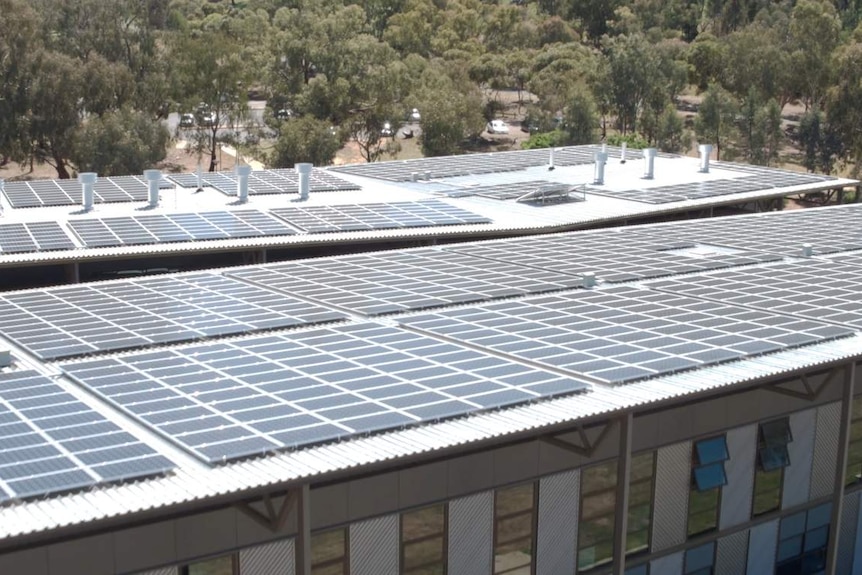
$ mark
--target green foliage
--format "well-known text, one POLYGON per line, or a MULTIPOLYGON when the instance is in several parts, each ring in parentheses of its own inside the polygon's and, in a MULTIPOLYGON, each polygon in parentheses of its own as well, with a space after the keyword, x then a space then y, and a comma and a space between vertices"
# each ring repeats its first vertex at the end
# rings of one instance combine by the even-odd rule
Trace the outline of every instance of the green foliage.
POLYGON ((267 159, 267 164, 274 168, 291 168, 297 163, 311 163, 319 166, 330 165, 342 143, 340 139, 327 122, 306 116, 301 118, 287 122, 283 127, 272 152, 267 159))
POLYGON ((599 121, 595 103, 591 95, 585 91, 578 91, 570 101, 565 113, 565 130, 569 144, 576 145, 592 144, 598 140, 597 133, 599 121))
POLYGON ((779 157, 780 149, 784 142, 784 135, 781 124, 781 113, 777 102, 773 99, 757 110, 754 116, 754 127, 751 142, 750 159, 751 163, 766 166, 776 163, 779 157))
POLYGON ((167 145, 170 138, 169 132, 163 125, 144 114, 125 108, 117 111, 111 111, 100 117, 94 117, 87 121, 75 134, 73 149, 70 154, 70 158, 79 171, 96 172, 102 176, 112 176, 130 174, 139 174, 165 158, 167 145))
POLYGON ((683 121, 672 104, 668 104, 659 118, 656 133, 655 145, 660 151, 670 153, 685 153, 690 148, 690 136, 689 131, 685 130, 683 121))
POLYGON ((731 138, 734 131, 734 119, 737 111, 737 107, 732 95, 724 89, 716 85, 711 85, 704 94, 704 97, 695 120, 695 132, 700 142, 714 144, 716 151, 716 159, 720 160, 722 146, 731 138))
POLYGON ((841 154, 841 142, 834 128, 824 120, 824 114, 819 110, 809 110, 800 120, 797 136, 797 140, 803 152, 803 164, 809 172, 819 171, 828 174, 832 173, 841 154))
POLYGON ((607 143, 612 146, 620 146, 624 141, 629 149, 642 149, 650 147, 649 142, 639 135, 635 133, 630 133, 628 134, 612 134, 607 137, 607 143))
POLYGON ((568 144, 568 137, 566 133, 561 130, 555 130, 550 132, 538 133, 531 135, 529 139, 521 143, 521 149, 534 149, 556 147, 568 144))

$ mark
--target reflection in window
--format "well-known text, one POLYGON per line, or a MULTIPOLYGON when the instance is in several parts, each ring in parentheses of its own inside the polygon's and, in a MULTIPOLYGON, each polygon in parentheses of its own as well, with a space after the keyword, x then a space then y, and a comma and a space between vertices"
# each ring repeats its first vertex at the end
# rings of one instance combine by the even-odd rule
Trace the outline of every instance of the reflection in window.
POLYGON ((446 571, 447 521, 446 506, 442 504, 402 513, 401 518, 401 574, 406 575, 445 575, 446 571))
POLYGON ((758 431, 758 445, 757 466, 755 477, 752 512, 755 516, 779 509, 780 505, 784 473, 784 468, 790 464, 789 452, 787 446, 793 440, 787 417, 761 424, 758 431))
POLYGON ((724 462, 729 459, 725 436, 714 437, 695 442, 693 447, 692 470, 692 483, 689 496, 688 521, 688 533, 690 537, 717 528, 721 487, 727 483, 724 462))
POLYGON ((180 571, 182 575, 235 575, 235 555, 228 555, 183 566, 180 571))
POLYGON ((534 483, 499 489, 495 492, 494 531, 494 574, 531 575, 533 562, 536 490, 534 483))
POLYGON ((348 575, 349 569, 348 534, 347 527, 333 530, 311 534, 311 575, 348 575))
POLYGON ((715 552, 715 542, 711 542, 706 544, 696 547, 690 549, 685 552, 684 567, 683 575, 713 575, 715 552))
POLYGON ((831 503, 826 503, 806 512, 802 512, 783 518, 780 523, 779 532, 779 540, 776 555, 776 575, 808 575, 821 572, 825 567, 831 511, 831 503))

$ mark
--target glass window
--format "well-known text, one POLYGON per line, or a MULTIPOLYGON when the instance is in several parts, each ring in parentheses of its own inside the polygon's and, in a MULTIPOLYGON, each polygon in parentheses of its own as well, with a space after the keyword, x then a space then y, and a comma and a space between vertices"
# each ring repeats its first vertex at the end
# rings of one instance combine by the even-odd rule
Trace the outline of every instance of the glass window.
POLYGON ((655 463, 655 451, 632 456, 632 466, 630 475, 629 503, 627 525, 627 555, 648 550, 650 537, 653 506, 655 463))
POLYGON ((627 568, 623 575, 649 575, 649 563, 645 563, 634 567, 627 568))
POLYGON ((333 530, 312 534, 310 543, 311 549, 311 575, 348 575, 349 568, 348 534, 347 527, 333 530))
POLYGON ((721 436, 699 441, 695 443, 695 452, 698 465, 704 465, 726 461, 729 457, 725 436, 721 436))
POLYGON ((447 519, 446 508, 445 504, 441 504, 401 514, 401 573, 413 575, 419 574, 442 575, 446 574, 446 547, 447 519))
POLYGON ((822 571, 825 567, 826 548, 828 544, 829 524, 831 513, 831 504, 825 504, 804 512, 795 514, 781 520, 779 531, 779 540, 776 555, 776 575, 811 575, 822 571))
POLYGON ((685 552, 684 567, 684 575, 710 575, 713 571, 713 565, 715 553, 715 543, 712 542, 690 549, 685 552))
POLYGON ((494 566, 494 574, 527 575, 531 574, 534 543, 535 509, 535 484, 531 483, 508 488, 498 489, 495 493, 494 566))
POLYGON ((719 462, 697 467, 694 470, 694 478, 697 489, 701 491, 711 490, 725 485, 727 481, 723 462, 719 462))
POLYGON ((724 462, 729 459, 725 435, 694 442, 692 459, 691 486, 689 497, 688 520, 688 535, 692 536, 712 530, 717 529, 721 487, 727 483, 726 473, 724 467, 724 462))
POLYGON ((716 489, 707 491, 700 491, 692 488, 689 498, 688 521, 688 536, 690 537, 716 529, 718 524, 718 515, 720 499, 720 490, 716 489))
POLYGON ((181 570, 182 575, 234 575, 235 571, 235 555, 229 555, 195 563, 184 566, 181 570))
POLYGON ((783 467, 772 471, 764 471, 758 468, 755 473, 752 514, 756 516, 779 509, 781 501, 781 495, 784 471, 783 467))
POLYGON ((849 485, 857 482, 862 481, 862 396, 857 396, 853 401, 849 444, 848 442, 847 465, 845 479, 845 484, 849 485))
POLYGON ((758 439, 758 459, 759 467, 765 471, 773 471, 787 466, 791 463, 787 446, 792 440, 792 436, 788 417, 779 419, 764 423, 759 426, 758 439))

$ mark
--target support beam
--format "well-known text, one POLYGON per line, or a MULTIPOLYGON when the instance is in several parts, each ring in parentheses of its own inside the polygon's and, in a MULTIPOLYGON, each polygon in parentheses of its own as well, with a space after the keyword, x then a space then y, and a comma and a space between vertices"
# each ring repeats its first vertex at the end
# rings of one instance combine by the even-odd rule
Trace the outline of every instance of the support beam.
POLYGON ((297 498, 297 533, 295 549, 296 569, 296 575, 311 575, 311 520, 310 497, 310 489, 308 484, 304 484, 298 489, 297 498))
POLYGON ((845 368, 843 387, 840 429, 838 440, 838 451, 834 476, 834 482, 832 502, 832 515, 830 523, 825 572, 828 575, 836 575, 838 546, 843 508, 844 492, 844 478, 847 462, 847 455, 854 394, 855 361, 845 368))
POLYGON ((580 440, 580 445, 566 440, 561 439, 557 436, 542 436, 541 440, 549 444, 564 450, 569 451, 581 456, 589 458, 592 457, 596 450, 602 443, 607 436, 613 424, 613 420, 604 423, 598 434, 594 439, 590 440, 583 425, 577 425, 575 429, 580 440))
POLYGON ((612 575, 624 575, 627 543, 627 527, 631 461, 631 451, 633 419, 631 411, 619 417, 619 429, 620 429, 616 489, 614 531, 613 564, 612 575))
POLYGON ((66 283, 75 284, 80 283, 80 268, 78 262, 73 262, 65 265, 65 269, 66 283))
POLYGON ((299 494, 299 487, 291 490, 285 495, 280 508, 276 511, 272 496, 265 494, 261 500, 256 500, 242 501, 235 504, 235 507, 244 514, 265 528, 275 533, 279 532, 283 529, 292 510, 296 507, 299 494), (252 505, 263 503, 264 510, 262 511, 252 505))

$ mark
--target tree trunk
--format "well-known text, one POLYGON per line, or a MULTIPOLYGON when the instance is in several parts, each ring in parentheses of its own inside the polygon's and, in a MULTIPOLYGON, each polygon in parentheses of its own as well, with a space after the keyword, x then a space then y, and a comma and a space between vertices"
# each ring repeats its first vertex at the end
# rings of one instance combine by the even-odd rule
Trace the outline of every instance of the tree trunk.
POLYGON ((51 153, 56 163, 56 170, 60 179, 70 179, 71 177, 67 169, 66 164, 64 160, 56 150, 51 153))

